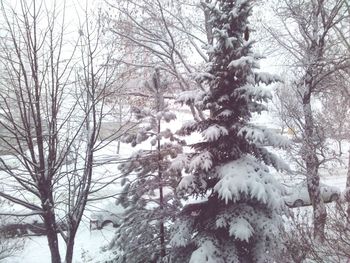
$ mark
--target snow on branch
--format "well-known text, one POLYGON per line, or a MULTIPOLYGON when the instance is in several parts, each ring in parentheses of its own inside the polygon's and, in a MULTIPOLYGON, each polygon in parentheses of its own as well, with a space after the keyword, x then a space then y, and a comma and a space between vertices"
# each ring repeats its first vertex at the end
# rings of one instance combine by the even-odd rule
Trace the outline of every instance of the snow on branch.
POLYGON ((195 184, 194 183, 194 179, 195 179, 193 175, 185 175, 187 176, 183 176, 177 188, 179 191, 188 189, 189 188, 194 188, 195 184))
POLYGON ((176 231, 173 231, 174 234, 173 235, 171 240, 170 241, 170 245, 172 246, 181 247, 185 247, 189 242, 191 238, 191 234, 188 222, 186 221, 178 221, 176 227, 176 231))
POLYGON ((180 93, 177 99, 177 101, 184 104, 189 105, 192 103, 196 103, 195 104, 202 100, 205 95, 205 92, 201 90, 188 90, 190 91, 185 91, 180 93))
POLYGON ((217 167, 217 173, 220 180, 214 187, 214 191, 218 193, 219 197, 227 203, 230 201, 236 202, 245 196, 249 196, 275 209, 276 208, 281 207, 280 193, 276 191, 278 184, 269 172, 268 167, 260 163, 252 155, 247 155, 239 159, 217 167))
POLYGON ((189 158, 187 154, 183 153, 182 154, 178 154, 172 161, 171 166, 170 164, 170 169, 178 171, 180 171, 184 168, 188 166, 189 160, 189 158))
POLYGON ((198 154, 191 159, 189 166, 190 170, 200 170, 209 171, 213 164, 212 161, 212 156, 210 152, 209 151, 205 151, 203 152, 198 154))
POLYGON ((249 242, 250 237, 252 237, 254 233, 254 230, 252 226, 248 221, 243 218, 235 218, 230 224, 229 232, 230 236, 233 236, 239 240, 249 242))
POLYGON ((275 82, 282 82, 282 80, 278 75, 272 74, 265 72, 256 72, 254 73, 255 77, 255 81, 257 85, 258 84, 262 83, 268 85, 275 82))
POLYGON ((256 149, 254 149, 255 153, 259 156, 260 160, 261 158, 265 164, 273 167, 278 171, 284 171, 291 172, 289 165, 276 155, 275 154, 270 152, 266 149, 265 148, 256 146, 256 149))
POLYGON ((215 141, 221 136, 223 136, 228 135, 228 131, 225 127, 215 124, 213 125, 208 127, 206 130, 202 131, 202 135, 205 140, 208 141, 215 141))
POLYGON ((253 56, 243 56, 238 59, 234 60, 233 60, 228 64, 228 68, 230 69, 239 68, 243 68, 247 66, 253 67, 254 68, 258 68, 259 66, 256 60, 253 56))
POLYGON ((190 260, 189 263, 204 263, 202 262, 211 263, 224 263, 224 261, 216 256, 220 252, 211 240, 204 240, 197 249, 193 252, 190 260))
POLYGON ((267 146, 272 146, 285 149, 289 147, 290 147, 291 143, 287 137, 277 134, 274 132, 266 128, 252 125, 248 125, 250 126, 245 126, 240 129, 238 133, 238 136, 242 136, 243 137, 249 141, 255 144, 267 146))
POLYGON ((272 99, 272 95, 271 91, 265 88, 261 87, 257 87, 250 84, 246 84, 248 85, 245 85, 240 88, 236 89, 237 94, 240 94, 243 98, 244 96, 247 101, 250 101, 250 98, 252 98, 257 101, 262 101, 266 102, 272 99))

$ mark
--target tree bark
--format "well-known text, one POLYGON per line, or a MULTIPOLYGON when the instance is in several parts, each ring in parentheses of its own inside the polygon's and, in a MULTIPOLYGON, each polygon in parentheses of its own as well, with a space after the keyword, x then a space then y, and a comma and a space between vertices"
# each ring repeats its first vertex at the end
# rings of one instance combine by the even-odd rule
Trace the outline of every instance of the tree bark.
MULTIPOLYGON (((159 191, 159 207, 161 214, 159 225, 160 229, 159 228, 160 248, 160 256, 161 260, 166 256, 165 239, 165 232, 163 214, 164 205, 163 186, 163 176, 161 162, 162 162, 161 149, 161 142, 159 137, 157 140, 158 162, 158 169, 159 191)), ((164 107, 164 96, 160 82, 159 72, 160 71, 156 69, 153 77, 154 85, 154 86, 156 90, 156 102, 157 112, 163 111, 164 107)), ((161 120, 158 120, 157 130, 157 134, 159 135, 161 131, 161 120)))
MULTIPOLYGON (((314 138, 314 124, 311 106, 311 83, 308 82, 312 80, 306 80, 305 82, 305 86, 307 90, 304 95, 303 100, 303 112, 305 120, 304 135, 302 154, 302 158, 306 165, 307 185, 308 190, 313 209, 314 233, 314 238, 319 241, 323 242, 325 237, 324 234, 325 225, 327 216, 327 212, 320 192, 320 180, 318 172, 319 165, 319 161, 316 152, 316 147, 313 142, 314 138)), ((312 74, 309 74, 310 79, 311 79, 312 74)))
POLYGON ((66 248, 65 263, 72 263, 74 248, 75 238, 77 230, 78 229, 73 229, 68 236, 68 239, 66 243, 66 248))
POLYGON ((43 216, 45 226, 47 233, 47 238, 50 251, 51 255, 51 262, 54 263, 61 263, 61 259, 59 251, 58 239, 57 228, 55 218, 55 216, 51 208, 48 209, 50 210, 46 210, 44 215, 43 216))
POLYGON ((347 220, 347 228, 350 228, 350 149, 349 149, 348 166, 347 175, 346 186, 345 199, 347 203, 347 208, 346 212, 347 220))

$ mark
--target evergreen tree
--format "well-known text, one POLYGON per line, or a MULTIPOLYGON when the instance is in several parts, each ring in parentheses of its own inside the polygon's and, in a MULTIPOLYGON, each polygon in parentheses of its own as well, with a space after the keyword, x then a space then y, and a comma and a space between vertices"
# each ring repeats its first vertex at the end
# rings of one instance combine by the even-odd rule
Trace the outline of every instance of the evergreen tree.
POLYGON ((209 112, 209 117, 204 120, 185 124, 181 131, 185 136, 197 131, 202 134, 203 140, 193 145, 194 153, 179 155, 174 162, 180 171, 183 167, 186 173, 177 188, 194 196, 203 196, 203 202, 186 205, 180 214, 171 241, 173 247, 172 262, 189 262, 193 263, 214 262, 272 262, 274 255, 279 246, 278 234, 281 221, 280 213, 283 207, 281 196, 282 188, 269 171, 268 166, 272 166, 278 170, 289 168, 273 154, 267 150, 266 146, 287 146, 287 140, 274 134, 267 129, 248 123, 253 114, 267 109, 263 104, 271 98, 271 94, 258 84, 267 84, 279 80, 270 74, 256 72, 258 57, 251 51, 252 43, 249 39, 249 29, 248 18, 251 14, 253 0, 219 0, 205 3, 210 14, 215 40, 213 45, 208 50, 211 60, 206 73, 201 75, 203 82, 208 84, 207 91, 180 95, 182 101, 187 103, 193 101, 205 111, 209 112))
POLYGON ((176 139, 171 130, 163 128, 164 122, 170 122, 176 118, 175 114, 170 111, 164 99, 167 85, 161 79, 159 70, 156 69, 151 82, 145 85, 154 101, 154 108, 134 108, 133 112, 142 127, 137 134, 128 135, 124 141, 135 146, 147 141, 153 146, 150 150, 139 150, 132 154, 129 161, 119 167, 124 177, 123 183, 124 187, 118 202, 126 208, 124 221, 118 229, 113 246, 117 251, 118 257, 115 262, 160 262, 168 253, 169 234, 167 229, 173 218, 179 209, 180 203, 174 194, 174 190, 179 182, 180 173, 170 168, 171 160, 182 152, 181 141, 176 139))

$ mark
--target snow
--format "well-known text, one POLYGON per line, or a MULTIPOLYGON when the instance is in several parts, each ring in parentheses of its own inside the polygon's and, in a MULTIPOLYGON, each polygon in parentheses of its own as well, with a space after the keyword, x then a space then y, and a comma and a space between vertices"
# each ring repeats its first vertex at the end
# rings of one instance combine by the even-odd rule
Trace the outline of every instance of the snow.
POLYGON ((241 196, 245 194, 257 199, 275 209, 280 208, 283 204, 282 200, 279 197, 282 190, 282 186, 278 189, 278 184, 270 173, 267 167, 259 162, 252 156, 247 155, 237 160, 232 161, 217 168, 217 173, 220 180, 215 186, 214 189, 227 204, 231 200, 235 202, 240 200, 241 196), (276 191, 280 190, 280 192, 276 191))
POLYGON ((237 135, 240 136, 244 137, 255 144, 264 144, 265 139, 265 135, 263 131, 254 127, 250 127, 244 126, 246 127, 241 128, 238 133, 237 135))
POLYGON ((19 160, 14 156, 12 155, 2 155, 0 158, 0 170, 5 169, 10 169, 10 170, 19 168, 20 164, 19 160))
POLYGON ((186 189, 192 187, 190 186, 194 186, 194 176, 192 175, 185 175, 187 176, 183 176, 177 188, 180 190, 186 189))
POLYGON ((231 222, 230 225, 229 232, 230 236, 233 236, 239 240, 248 242, 251 236, 253 235, 254 231, 253 227, 252 227, 248 221, 243 218, 238 218, 231 222))
POLYGON ((224 263, 224 261, 217 258, 216 254, 219 253, 219 252, 211 241, 207 240, 200 245, 198 249, 197 249, 193 252, 189 263, 224 263))
MULTIPOLYGON (((303 203, 303 205, 311 205, 311 202, 307 187, 306 181, 302 181, 301 183, 291 185, 287 185, 287 194, 284 198, 285 201, 287 205, 293 206, 295 201, 300 199, 303 203)), ((321 196, 324 201, 324 202, 328 202, 332 199, 332 195, 337 195, 338 197, 342 196, 339 188, 334 186, 333 184, 332 186, 322 183, 320 183, 320 190, 321 196)))
POLYGON ((205 129, 207 130, 202 131, 202 135, 205 140, 210 142, 211 141, 215 141, 221 136, 223 136, 228 135, 228 131, 225 127, 215 124, 205 129))
POLYGON ((170 245, 183 247, 187 245, 189 240, 190 240, 191 236, 190 230, 189 230, 187 222, 181 222, 177 224, 176 232, 173 233, 171 241, 170 240, 170 245))
POLYGON ((239 58, 239 59, 231 61, 228 66, 229 69, 233 68, 244 67, 250 65, 254 66, 252 67, 257 67, 256 60, 254 57, 250 56, 243 56, 239 58))
POLYGON ((286 149, 290 147, 291 146, 291 142, 286 136, 282 135, 276 134, 276 132, 271 129, 267 128, 267 127, 250 124, 249 126, 245 126, 240 129, 238 133, 239 136, 244 136, 247 140, 252 142, 255 144, 266 146, 273 146, 273 147, 286 149))
POLYGON ((281 82, 282 80, 279 76, 275 74, 271 74, 266 72, 259 72, 255 74, 255 82, 258 83, 263 83, 267 85, 268 85, 274 82, 281 82))
POLYGON ((196 169, 207 171, 211 168, 213 164, 212 161, 212 157, 209 151, 203 151, 191 159, 189 166, 190 170, 198 170, 196 169))
POLYGON ((176 158, 174 158, 171 164, 170 168, 174 170, 181 171, 183 168, 188 166, 188 162, 189 162, 187 154, 178 154, 176 158))
MULTIPOLYGON (((201 101, 201 100, 205 94, 205 92, 200 90, 188 90, 190 91, 185 91, 180 93, 177 98, 177 101, 185 104, 189 104, 189 103, 201 101)), ((208 74, 204 76, 208 77, 208 74)))
POLYGON ((245 97, 247 101, 250 101, 250 97, 255 97, 253 98, 257 101, 262 101, 267 102, 267 101, 272 99, 272 95, 271 91, 267 88, 258 86, 258 87, 252 85, 255 84, 253 80, 252 82, 254 83, 248 84, 236 89, 236 92, 243 95, 240 95, 245 97))
MULTIPOLYGON (((109 226, 100 231, 101 230, 94 230, 90 232, 89 227, 86 221, 79 229, 75 243, 74 258, 73 263, 98 262, 98 259, 104 256, 101 252, 101 247, 108 245, 114 235, 115 231, 113 227, 109 226)), ((22 253, 10 258, 0 261, 3 263, 50 263, 51 261, 49 248, 47 244, 47 240, 45 236, 29 237, 26 241, 24 249, 22 253)), ((65 247, 63 239, 59 237, 59 246, 61 250, 61 256, 63 259, 65 251, 64 248, 65 247)))
MULTIPOLYGON (((277 198, 278 193, 267 187, 264 183, 276 181, 271 174, 267 171, 268 167, 258 164, 252 155, 240 159, 222 166, 217 171, 217 175, 221 178, 215 189, 223 200, 237 200, 240 193, 248 193, 261 201, 274 200, 268 205, 279 207, 283 204, 283 200, 277 198)), ((110 227, 100 230, 94 230, 90 232, 88 219, 91 215, 87 212, 77 234, 76 245, 74 253, 74 263, 89 262, 101 262, 108 257, 108 253, 101 253, 101 247, 108 245, 114 235, 115 229, 110 227)), ((24 250, 15 257, 2 261, 4 263, 50 263, 50 254, 45 236, 27 238, 24 250)), ((116 156, 116 143, 112 143, 97 154, 98 159, 103 163, 96 171, 98 177, 104 173, 108 179, 116 176, 118 158, 124 158, 136 149, 121 143, 121 155, 116 156)), ((266 114, 254 116, 254 125, 247 128, 258 127, 258 131, 264 129, 264 135, 253 134, 259 138, 254 140, 268 144, 277 144, 288 147, 288 143, 279 136, 274 137, 272 132, 268 128, 275 130, 279 129, 278 122, 266 114), (268 139, 262 140, 263 135, 268 139)), ((346 175, 346 164, 333 166, 326 170, 321 170, 321 181, 331 186, 336 186, 343 190, 345 189, 346 175)), ((235 222, 231 222, 222 218, 217 218, 216 227, 230 225, 230 234, 242 240, 249 238, 253 231, 247 218, 241 218, 235 222)), ((191 258, 191 262, 209 262, 214 259, 212 255, 215 251, 215 245, 211 242, 207 242, 200 245, 191 258)), ((209 153, 197 157, 196 161, 191 163, 192 168, 199 166, 204 170, 209 169, 212 165, 209 153)), ((185 122, 191 118, 189 112, 178 114, 178 119, 168 124, 169 129, 175 131, 185 122)), ((188 159, 186 154, 177 155, 172 167, 178 170, 188 165, 188 159)), ((194 177, 185 173, 177 189, 192 188, 194 177)), ((187 243, 185 227, 172 240, 173 244, 183 245, 187 243)), ((115 193, 121 190, 119 182, 100 194, 106 195, 115 193)), ((100 209, 104 206, 103 202, 99 201, 89 204, 89 208, 100 209)), ((199 141, 202 134, 186 139, 188 142, 199 141)), ((60 237, 59 241, 62 258, 64 254, 64 242, 60 237)), ((214 127, 212 132, 216 137, 221 127, 214 127)), ((281 180, 287 180, 285 175, 277 174, 281 180)), ((310 206, 302 209, 311 214, 310 206)), ((144 148, 146 144, 135 147, 144 148)), ((283 159, 287 160, 287 156, 282 155, 283 159)), ((346 163, 347 154, 343 159, 346 163)), ((260 222, 262 228, 265 222, 260 222)))

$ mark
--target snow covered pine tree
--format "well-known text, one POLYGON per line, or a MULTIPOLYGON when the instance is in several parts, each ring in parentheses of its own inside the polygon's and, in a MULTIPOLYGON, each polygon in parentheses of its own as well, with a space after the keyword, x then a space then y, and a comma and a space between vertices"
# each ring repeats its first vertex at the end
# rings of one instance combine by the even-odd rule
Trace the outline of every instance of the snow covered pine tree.
POLYGON ((162 128, 164 122, 170 122, 176 118, 175 114, 170 111, 164 99, 167 84, 160 79, 160 71, 156 69, 151 82, 146 82, 146 87, 154 100, 155 107, 149 109, 134 108, 135 118, 141 122, 141 128, 137 134, 127 136, 124 141, 135 146, 143 142, 149 141, 154 149, 148 150, 140 150, 132 154, 129 162, 123 164, 119 167, 124 177, 123 183, 124 188, 118 202, 126 208, 125 219, 121 226, 119 227, 112 245, 112 249, 116 249, 117 257, 113 262, 161 262, 168 253, 169 234, 167 230, 169 223, 180 208, 181 203, 175 196, 174 191, 181 178, 180 172, 170 169, 171 160, 182 152, 181 141, 176 139, 171 130, 162 128))
POLYGON ((247 19, 251 13, 253 0, 215 0, 205 4, 210 13, 215 38, 214 45, 207 50, 212 59, 205 74, 201 77, 208 87, 207 92, 198 93, 188 92, 179 97, 184 102, 194 101, 197 105, 210 112, 210 117, 202 121, 185 124, 182 129, 183 135, 188 135, 196 131, 202 134, 203 140, 193 145, 194 153, 180 155, 175 159, 173 167, 184 169, 185 173, 177 189, 193 196, 202 196, 204 201, 190 204, 184 207, 175 226, 170 244, 173 248, 171 262, 186 262, 197 263, 212 262, 219 263, 242 262, 273 262, 274 254, 280 248, 278 229, 281 223, 281 211, 283 207, 281 196, 282 187, 269 172, 268 166, 272 166, 279 170, 289 169, 287 165, 266 149, 267 145, 282 147, 289 145, 287 140, 264 128, 248 123, 253 113, 259 113, 267 108, 262 104, 270 99, 272 94, 258 84, 269 84, 279 79, 268 74, 254 72, 259 58, 251 52, 252 42, 243 38, 248 24, 247 19))

